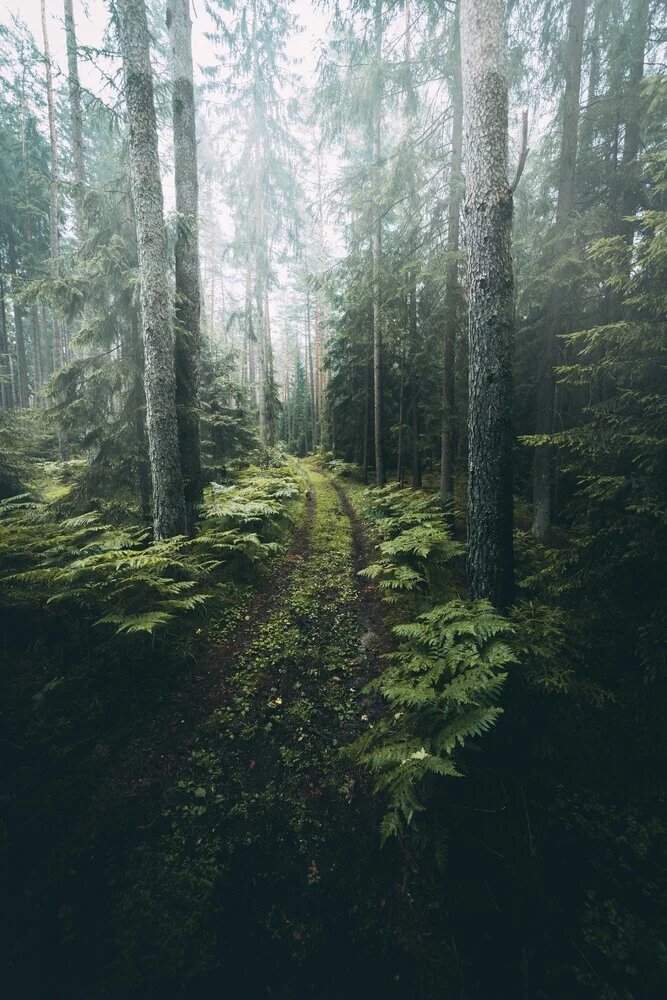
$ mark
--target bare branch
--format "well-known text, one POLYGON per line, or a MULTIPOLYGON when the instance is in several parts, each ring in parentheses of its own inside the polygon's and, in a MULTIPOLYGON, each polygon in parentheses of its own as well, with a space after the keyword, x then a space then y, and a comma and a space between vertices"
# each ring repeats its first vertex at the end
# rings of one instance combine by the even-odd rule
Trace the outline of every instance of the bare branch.
POLYGON ((528 108, 522 109, 522 127, 521 142, 518 162, 515 177, 509 189, 510 194, 514 194, 517 188, 523 172, 528 154, 530 150, 527 145, 528 133, 528 108))

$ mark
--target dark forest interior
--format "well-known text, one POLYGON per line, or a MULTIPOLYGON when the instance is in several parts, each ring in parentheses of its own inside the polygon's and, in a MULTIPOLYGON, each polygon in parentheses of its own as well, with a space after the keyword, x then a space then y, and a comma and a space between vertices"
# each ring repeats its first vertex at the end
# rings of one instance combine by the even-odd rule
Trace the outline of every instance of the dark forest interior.
POLYGON ((37 0, 0 12, 0 568, 3 979, 9 998, 227 998, 459 1000, 658 1000, 667 992, 667 20, 661 0, 37 0))

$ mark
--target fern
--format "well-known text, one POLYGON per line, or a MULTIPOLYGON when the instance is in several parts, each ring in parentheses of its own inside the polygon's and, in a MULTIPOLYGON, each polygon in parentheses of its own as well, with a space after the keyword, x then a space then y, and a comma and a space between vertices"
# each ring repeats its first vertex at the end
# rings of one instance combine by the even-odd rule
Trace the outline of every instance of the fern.
POLYGON ((517 661, 507 641, 514 629, 484 600, 470 604, 454 599, 419 616, 415 622, 394 627, 395 634, 403 640, 396 651, 386 656, 387 668, 365 690, 380 695, 386 704, 386 713, 346 750, 356 761, 370 768, 376 775, 376 791, 386 794, 388 807, 381 829, 382 839, 402 833, 413 824, 415 815, 426 807, 433 784, 443 777, 456 777, 462 775, 454 755, 469 742, 490 730, 503 710, 497 705, 510 664, 517 661))
POLYGON ((192 541, 182 536, 152 543, 143 527, 104 525, 100 511, 85 512, 59 521, 57 505, 33 502, 27 494, 0 502, 0 535, 5 573, 0 579, 0 603, 7 607, 54 606, 76 621, 88 617, 92 624, 114 626, 118 634, 155 633, 202 606, 219 589, 247 580, 254 566, 278 552, 282 533, 290 520, 289 501, 299 493, 300 485, 291 469, 281 468, 266 474, 251 473, 232 486, 213 485, 207 490, 199 534, 192 541))
POLYGON ((381 489, 368 490, 365 494, 366 505, 364 513, 373 525, 380 539, 377 562, 359 572, 361 576, 376 580, 387 601, 394 604, 407 594, 423 597, 427 595, 436 600, 450 596, 451 573, 449 569, 451 564, 464 550, 461 544, 452 539, 444 519, 442 507, 437 499, 420 492, 392 484, 381 489))

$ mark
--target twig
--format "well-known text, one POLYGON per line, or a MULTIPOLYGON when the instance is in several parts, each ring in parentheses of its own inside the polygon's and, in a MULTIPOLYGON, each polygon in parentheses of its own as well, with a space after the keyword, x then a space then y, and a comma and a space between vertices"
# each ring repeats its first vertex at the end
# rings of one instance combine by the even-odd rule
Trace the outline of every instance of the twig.
POLYGON ((529 843, 530 855, 534 857, 534 850, 531 826, 525 795, 522 786, 519 785, 522 797, 526 820, 529 843))
POLYGON ((515 176, 509 190, 512 195, 516 190, 523 172, 529 151, 527 144, 528 134, 528 108, 522 109, 522 127, 521 142, 518 162, 515 176))

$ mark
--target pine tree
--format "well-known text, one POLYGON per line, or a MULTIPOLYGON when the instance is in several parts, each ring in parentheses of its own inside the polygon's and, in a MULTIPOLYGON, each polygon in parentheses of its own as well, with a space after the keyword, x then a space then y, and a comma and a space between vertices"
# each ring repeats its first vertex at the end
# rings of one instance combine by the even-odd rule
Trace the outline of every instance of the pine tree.
MULTIPOLYGON (((572 0, 568 13, 567 38, 563 63, 565 82, 563 100, 561 142, 559 160, 558 189, 553 252, 557 260, 565 254, 572 239, 571 230, 573 222, 579 122, 581 72, 586 12, 586 0, 572 0)), ((556 284, 551 292, 544 321, 544 333, 541 351, 536 434, 550 434, 554 428, 554 396, 555 390, 554 367, 557 359, 558 337, 563 330, 562 303, 563 289, 556 284)), ((552 465, 549 447, 543 446, 535 449, 533 476, 533 517, 532 532, 537 539, 543 542, 548 541, 551 523, 552 465)))
POLYGON ((172 103, 175 161, 176 206, 178 227, 175 251, 176 295, 175 361, 176 393, 181 468, 184 484, 188 529, 192 529, 196 508, 202 498, 199 415, 199 375, 201 344, 200 321, 201 308, 200 295, 198 222, 198 193, 196 127, 189 0, 169 0, 166 15, 171 44, 173 88, 172 103))
POLYGON ((158 153, 158 144, 149 38, 144 0, 118 0, 119 30, 125 82, 133 199, 137 230, 145 372, 146 418, 152 479, 154 531, 156 541, 183 533, 186 528, 184 492, 180 464, 175 396, 174 349, 171 294, 158 153))
POLYGON ((513 272, 511 252, 512 194, 508 182, 508 72, 500 0, 462 0, 460 11, 461 53, 466 152, 466 225, 468 250, 469 339, 468 496, 468 575, 472 597, 490 599, 499 609, 508 607, 513 598, 512 395, 513 272))

